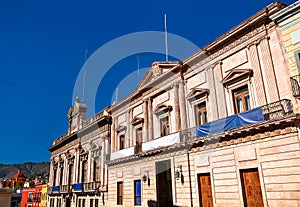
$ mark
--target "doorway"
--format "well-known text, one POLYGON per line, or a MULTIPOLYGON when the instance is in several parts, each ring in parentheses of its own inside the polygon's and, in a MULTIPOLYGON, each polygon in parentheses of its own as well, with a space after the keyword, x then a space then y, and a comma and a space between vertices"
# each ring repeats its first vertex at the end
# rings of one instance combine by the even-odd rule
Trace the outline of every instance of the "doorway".
POLYGON ((170 160, 166 160, 166 161, 157 162, 156 165, 156 178, 157 196, 157 200, 159 204, 160 207, 169 207, 173 206, 172 186, 171 166, 171 164, 170 160))
POLYGON ((213 203, 212 190, 211 180, 210 173, 207 173, 203 174, 198 174, 198 185, 199 199, 200 207, 213 207, 213 203))
POLYGON ((252 169, 242 170, 240 172, 241 176, 242 188, 243 193, 244 205, 246 207, 262 207, 264 206, 262 196, 261 186, 260 183, 258 169, 256 168, 252 169))

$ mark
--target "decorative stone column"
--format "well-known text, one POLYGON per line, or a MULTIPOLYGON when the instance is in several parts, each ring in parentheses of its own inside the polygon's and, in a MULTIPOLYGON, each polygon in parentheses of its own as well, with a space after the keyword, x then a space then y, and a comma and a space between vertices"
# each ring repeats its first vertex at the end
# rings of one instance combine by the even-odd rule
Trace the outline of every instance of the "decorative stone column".
POLYGON ((256 43, 249 46, 248 47, 249 54, 252 68, 253 72, 255 75, 253 76, 253 80, 256 93, 256 98, 258 106, 266 105, 267 103, 265 88, 264 84, 263 83, 262 73, 259 58, 257 48, 257 43, 256 43))
POLYGON ((79 163, 80 165, 79 158, 80 160, 79 155, 79 149, 77 146, 75 154, 74 174, 73 177, 74 175, 73 179, 74 183, 78 183, 79 181, 80 172, 80 168, 79 163))
POLYGON ((187 128, 187 119, 186 108, 185 93, 185 89, 184 91, 185 85, 185 83, 182 79, 179 83, 179 94, 178 101, 179 99, 180 116, 181 126, 181 130, 186 130, 187 128))
POLYGON ((131 147, 132 145, 132 141, 131 130, 132 132, 131 125, 131 111, 133 110, 129 109, 127 112, 126 117, 126 135, 125 139, 126 137, 125 147, 128 148, 126 147, 131 147))
POLYGON ((116 134, 115 129, 115 118, 112 119, 111 132, 111 152, 114 152, 115 150, 115 132, 116 134))
POLYGON ((148 121, 149 121, 148 118, 148 105, 147 100, 144 100, 143 105, 144 120, 143 135, 143 141, 145 142, 149 140, 148 135, 149 128, 148 121))
POLYGON ((180 124, 181 120, 180 113, 179 101, 178 92, 178 83, 176 83, 172 86, 173 88, 174 100, 174 104, 175 120, 175 132, 181 131, 180 130, 180 124))
POLYGON ((275 77, 274 67, 270 50, 269 45, 269 41, 267 36, 260 41, 261 52, 262 54, 262 60, 264 67, 265 77, 266 83, 268 90, 266 94, 268 94, 269 98, 269 103, 278 101, 279 99, 278 88, 277 83, 275 77))
POLYGON ((152 140, 153 138, 153 113, 152 104, 152 100, 150 97, 148 100, 148 125, 149 123, 148 132, 148 140, 152 140))

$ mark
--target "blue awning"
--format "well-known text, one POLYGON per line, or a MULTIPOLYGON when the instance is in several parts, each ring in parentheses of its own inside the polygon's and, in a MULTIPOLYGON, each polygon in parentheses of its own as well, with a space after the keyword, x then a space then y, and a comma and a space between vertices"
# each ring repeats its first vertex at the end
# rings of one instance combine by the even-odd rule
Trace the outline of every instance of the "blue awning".
POLYGON ((233 129, 238 127, 263 121, 264 119, 262 111, 262 108, 257 108, 252 110, 237 114, 212 122, 199 126, 196 128, 196 132, 197 138, 205 136, 212 134, 221 132, 233 129))
POLYGON ((60 188, 59 186, 54 186, 52 190, 54 192, 59 192, 60 188))
POLYGON ((76 192, 77 191, 84 189, 82 187, 82 183, 75 183, 77 184, 73 184, 73 188, 76 192))

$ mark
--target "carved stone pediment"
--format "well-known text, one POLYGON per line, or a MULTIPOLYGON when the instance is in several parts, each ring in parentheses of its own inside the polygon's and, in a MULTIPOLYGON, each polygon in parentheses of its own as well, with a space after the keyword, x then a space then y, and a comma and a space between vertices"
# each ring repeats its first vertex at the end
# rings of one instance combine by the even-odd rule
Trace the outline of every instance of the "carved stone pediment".
POLYGON ((228 71, 230 72, 225 76, 221 82, 224 86, 226 86, 239 81, 244 79, 249 78, 253 75, 253 71, 250 69, 233 69, 228 71))
POLYGON ((149 84, 154 80, 158 78, 163 74, 165 73, 179 64, 179 62, 154 62, 143 79, 140 83, 138 87, 138 89, 140 89, 149 84))
POLYGON ((154 110, 155 115, 156 114, 160 114, 170 112, 172 110, 172 106, 164 104, 158 104, 154 110))
POLYGON ((144 122, 144 118, 136 117, 134 117, 131 122, 132 125, 136 125, 140 123, 143 123, 144 122))
POLYGON ((196 87, 194 88, 193 88, 191 92, 187 95, 186 99, 190 101, 193 101, 203 97, 207 97, 209 93, 209 89, 202 88, 198 88, 196 87))
POLYGON ((125 131, 126 130, 126 126, 119 125, 116 130, 118 132, 125 131))

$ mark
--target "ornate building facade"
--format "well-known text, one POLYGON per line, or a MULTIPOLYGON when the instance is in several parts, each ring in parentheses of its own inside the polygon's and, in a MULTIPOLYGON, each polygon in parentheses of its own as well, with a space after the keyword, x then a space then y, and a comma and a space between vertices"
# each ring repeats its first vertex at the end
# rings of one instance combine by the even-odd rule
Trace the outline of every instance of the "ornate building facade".
POLYGON ((212 206, 220 207, 263 206, 300 206, 299 183, 300 173, 299 120, 297 99, 294 95, 290 79, 291 72, 280 28, 269 16, 282 10, 286 6, 277 2, 268 6, 186 59, 180 62, 154 62, 135 92, 88 120, 85 120, 85 106, 77 100, 69 114, 70 125, 68 134, 56 140, 51 148, 51 162, 50 185, 48 201, 50 207, 59 202, 68 206, 96 206, 95 201, 100 200, 97 206, 158 206, 162 207, 177 206, 205 207, 212 206), (94 167, 93 143, 97 143, 95 148, 100 149, 100 173, 94 167), (83 187, 86 183, 93 182, 100 175, 101 187, 94 188, 91 192, 83 187), (62 170, 67 175, 72 175, 72 180, 61 175, 62 170), (72 168, 68 167, 69 162, 74 163, 72 168), (72 156, 75 161, 68 161, 72 156), (67 185, 67 190, 61 191, 67 185))
POLYGON ((69 124, 68 133, 55 140, 53 144, 49 149, 51 153, 51 160, 49 184, 48 192, 47 205, 51 207, 70 206, 94 206, 96 207, 104 204, 104 200, 107 196, 107 180, 106 155, 109 148, 110 117, 107 111, 109 108, 105 109, 86 121, 86 106, 77 99, 74 105, 70 109, 68 114, 69 124))

